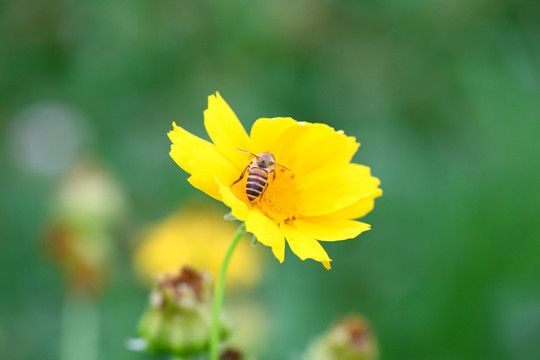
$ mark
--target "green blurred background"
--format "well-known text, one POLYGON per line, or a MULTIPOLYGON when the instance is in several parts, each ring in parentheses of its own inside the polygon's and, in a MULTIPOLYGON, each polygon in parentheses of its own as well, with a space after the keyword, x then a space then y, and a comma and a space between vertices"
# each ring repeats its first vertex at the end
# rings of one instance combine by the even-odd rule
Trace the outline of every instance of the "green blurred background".
POLYGON ((379 339, 383 359, 418 360, 449 359, 540 359, 540 71, 540 2, 503 0, 375 0, 223 1, 144 0, 79 2, 48 0, 25 0, 0 2, 0 359, 57 359, 64 286, 57 270, 43 253, 41 237, 50 212, 52 197, 68 164, 87 154, 99 159, 121 183, 128 198, 129 212, 116 241, 117 254, 110 283, 100 300, 100 359, 151 359, 155 357, 125 350, 124 339, 134 336, 137 319, 145 306, 147 292, 137 281, 129 260, 135 230, 165 216, 188 199, 206 196, 189 186, 185 175, 168 156, 169 141, 166 135, 173 120, 200 136, 205 136, 202 119, 208 95, 219 90, 247 128, 259 117, 290 116, 298 120, 326 123, 358 138, 362 145, 354 160, 372 167, 373 174, 381 179, 384 196, 376 201, 375 210, 364 219, 374 229, 355 240, 324 245, 334 260, 331 272, 312 261, 302 262, 289 251, 284 265, 278 264, 267 249, 258 249, 267 264, 262 281, 250 296, 261 302, 271 315, 270 332, 259 359, 292 359, 336 318, 350 312, 362 312, 370 319, 379 339))

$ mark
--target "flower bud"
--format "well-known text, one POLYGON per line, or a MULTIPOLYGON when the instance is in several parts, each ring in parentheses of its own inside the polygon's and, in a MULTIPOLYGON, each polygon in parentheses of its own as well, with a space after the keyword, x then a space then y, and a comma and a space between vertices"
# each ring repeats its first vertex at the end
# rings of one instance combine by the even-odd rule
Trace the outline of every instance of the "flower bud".
POLYGON ((81 160, 72 166, 66 174, 52 203, 53 210, 50 218, 44 226, 44 249, 47 253, 56 263, 65 279, 68 292, 89 297, 96 297, 101 293, 107 280, 111 263, 113 261, 115 230, 123 215, 125 202, 124 193, 111 174, 95 162, 81 160))
POLYGON ((376 340, 368 322, 363 316, 357 315, 350 315, 341 319, 329 330, 323 335, 312 343, 305 354, 303 360, 374 360, 378 359, 378 348, 376 340))
MULTIPOLYGON (((206 350, 209 345, 212 317, 212 283, 211 274, 206 271, 198 271, 185 266, 178 274, 168 275, 161 279, 151 293, 147 310, 141 317, 138 328, 140 336, 146 341, 147 349, 153 352, 171 353, 177 356, 189 356, 206 350)), ((222 323, 222 339, 227 332, 222 323)))
POLYGON ((241 352, 236 349, 229 348, 225 348, 222 352, 220 356, 220 360, 243 360, 244 358, 241 352))

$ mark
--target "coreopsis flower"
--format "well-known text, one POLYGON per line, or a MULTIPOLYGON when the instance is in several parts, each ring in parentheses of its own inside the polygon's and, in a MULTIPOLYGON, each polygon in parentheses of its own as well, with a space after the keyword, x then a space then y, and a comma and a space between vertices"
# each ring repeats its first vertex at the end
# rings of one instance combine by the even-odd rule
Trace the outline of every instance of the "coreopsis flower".
POLYGON ((247 231, 253 233, 261 243, 272 248, 274 255, 280 262, 284 262, 285 238, 293 252, 303 260, 310 258, 320 262, 329 270, 331 259, 318 241, 335 241, 353 238, 370 228, 369 224, 352 220, 366 215, 374 207, 374 199, 382 195, 377 178, 371 176, 369 167, 350 162, 359 146, 354 137, 349 137, 327 125, 298 122, 290 118, 263 118, 256 120, 249 136, 234 113, 218 93, 209 97, 208 109, 204 113, 205 127, 213 143, 203 140, 173 123, 173 129, 168 135, 172 142, 170 155, 179 166, 191 175, 188 180, 193 186, 229 206, 234 216, 245 223, 247 231), (268 170, 267 177, 256 167, 263 167, 268 170))
POLYGON ((379 358, 377 342, 375 337, 367 320, 362 315, 350 315, 339 320, 336 324, 324 334, 313 342, 303 356, 303 360, 375 360, 379 358))
MULTIPOLYGON (((224 218, 213 208, 206 206, 198 206, 188 212, 187 210, 179 210, 171 214, 164 219, 144 229, 141 236, 143 240, 136 250, 134 256, 134 265, 143 281, 148 281, 188 264, 207 269, 216 275, 231 238, 236 230, 236 226, 229 222, 219 221, 224 218)), ((257 281, 260 275, 260 264, 257 260, 255 249, 247 242, 241 242, 235 251, 235 259, 227 274, 228 283, 236 287, 249 287, 257 281)))

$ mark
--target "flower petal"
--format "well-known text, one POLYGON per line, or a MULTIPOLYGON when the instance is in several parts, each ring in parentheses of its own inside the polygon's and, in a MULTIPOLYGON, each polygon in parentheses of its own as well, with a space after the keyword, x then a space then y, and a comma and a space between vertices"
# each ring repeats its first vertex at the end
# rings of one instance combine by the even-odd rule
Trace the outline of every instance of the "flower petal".
POLYGON ((297 125, 289 127, 278 139, 274 148, 274 154, 278 163, 283 163, 294 171, 295 175, 300 179, 304 176, 308 176, 311 171, 329 166, 334 167, 338 165, 342 166, 350 162, 359 145, 353 137, 347 137, 341 132, 337 132, 329 126, 322 124, 316 124, 298 123, 297 125), (294 145, 293 149, 290 147, 294 145))
POLYGON ((249 213, 245 222, 247 231, 252 233, 256 236, 257 240, 267 246, 271 247, 274 255, 281 263, 284 261, 285 251, 285 241, 284 236, 277 225, 262 213, 256 210, 249 211, 249 213))
POLYGON ((232 110, 217 91, 216 94, 208 97, 208 109, 204 111, 204 122, 207 132, 221 154, 228 158, 240 171, 246 166, 245 159, 246 155, 234 149, 238 148, 245 150, 249 148, 250 140, 244 128, 232 110))
POLYGON ((377 188, 366 197, 348 206, 333 213, 329 214, 329 216, 334 217, 351 219, 360 218, 364 216, 372 210, 374 206, 374 199, 378 197, 382 196, 382 189, 377 188))
POLYGON ((245 221, 247 217, 250 210, 249 206, 245 203, 236 197, 230 188, 220 183, 218 179, 215 179, 219 187, 219 192, 224 203, 231 208, 232 214, 235 218, 241 221, 245 221))
POLYGON ((237 169, 223 156, 219 153, 213 144, 198 137, 190 133, 173 123, 173 130, 167 134, 172 142, 170 155, 173 159, 180 167, 192 176, 187 180, 196 188, 219 200, 221 199, 215 179, 216 175, 222 183, 232 183, 238 175, 237 169))
POLYGON ((250 136, 252 143, 251 151, 256 154, 269 151, 274 151, 276 141, 284 131, 293 126, 298 124, 295 120, 289 117, 285 118, 280 117, 276 118, 260 118, 252 125, 250 136))
POLYGON ((323 168, 313 172, 310 177, 297 182, 301 198, 300 205, 300 214, 307 216, 317 216, 326 215, 335 212, 370 196, 377 188, 380 182, 377 178, 371 176, 369 167, 357 164, 349 164, 338 169, 333 169, 333 171, 323 168))
POLYGON ((286 223, 282 223, 280 227, 291 249, 300 259, 304 260, 310 258, 323 263, 323 264, 328 270, 330 267, 329 262, 332 261, 318 241, 302 232, 294 227, 286 223))
POLYGON ((370 229, 370 225, 365 223, 351 220, 331 218, 326 216, 321 217, 306 217, 298 219, 294 222, 295 225, 298 229, 320 241, 336 241, 354 238, 361 233, 370 229))

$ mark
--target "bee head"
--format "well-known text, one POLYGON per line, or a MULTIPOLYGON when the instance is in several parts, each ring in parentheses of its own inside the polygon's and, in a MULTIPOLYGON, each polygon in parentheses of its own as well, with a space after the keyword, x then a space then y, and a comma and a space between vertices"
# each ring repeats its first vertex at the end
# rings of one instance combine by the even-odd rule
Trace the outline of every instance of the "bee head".
POLYGON ((270 166, 275 164, 275 159, 273 155, 268 152, 264 152, 259 154, 256 157, 257 161, 257 165, 262 168, 266 168, 270 166))

